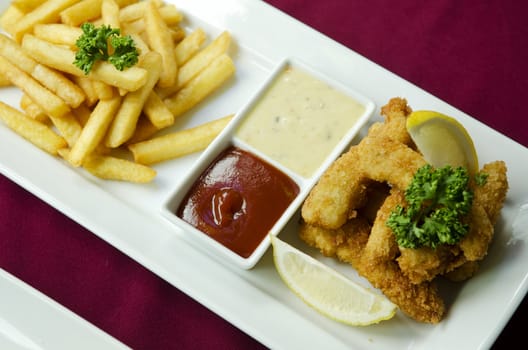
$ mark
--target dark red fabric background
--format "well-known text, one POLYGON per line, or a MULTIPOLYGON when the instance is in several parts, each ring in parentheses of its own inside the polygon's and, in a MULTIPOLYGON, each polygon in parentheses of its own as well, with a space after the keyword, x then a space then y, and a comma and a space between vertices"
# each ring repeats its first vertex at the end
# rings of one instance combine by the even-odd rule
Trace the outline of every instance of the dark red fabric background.
MULTIPOLYGON (((268 0, 267 2, 415 84, 522 144, 528 147, 528 119, 524 110, 528 96, 528 2, 520 1, 441 0, 429 1, 334 0, 330 1, 290 0, 268 0)), ((243 349, 264 347, 250 337, 211 312, 51 207, 0 175, 0 266, 38 289, 131 347, 138 349, 243 349)), ((525 300, 496 342, 495 349, 524 341, 523 331, 528 320, 528 301, 525 300)), ((0 140, 0 152, 5 151, 0 140)))

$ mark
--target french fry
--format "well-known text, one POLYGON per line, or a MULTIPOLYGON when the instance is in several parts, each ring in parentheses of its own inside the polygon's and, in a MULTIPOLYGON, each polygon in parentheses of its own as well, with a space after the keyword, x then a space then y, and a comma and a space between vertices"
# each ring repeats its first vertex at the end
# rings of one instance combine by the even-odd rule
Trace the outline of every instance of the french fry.
POLYGON ((83 128, 85 126, 92 112, 92 110, 85 104, 83 104, 73 110, 72 112, 83 128))
MULTIPOLYGON (((77 108, 72 111, 75 117, 78 121, 81 126, 84 127, 88 121, 92 112, 85 104, 83 104, 77 108)), ((111 150, 103 145, 101 142, 93 151, 93 153, 104 154, 108 154, 111 150)), ((60 152, 59 153, 64 159, 68 159, 60 152)))
POLYGON ((15 25, 25 14, 24 12, 14 5, 10 5, 0 16, 0 27, 8 33, 12 35, 13 33, 13 29, 15 25))
POLYGON ((154 164, 162 161, 179 157, 200 151, 206 148, 212 141, 224 128, 234 116, 230 115, 192 128, 153 138, 149 140, 129 145, 128 148, 132 153, 136 162, 144 165, 154 164))
POLYGON ((65 24, 72 26, 78 26, 83 23, 100 17, 101 13, 101 8, 102 0, 95 0, 91 1, 81 1, 73 4, 69 7, 60 13, 60 21, 65 24))
POLYGON ((113 87, 107 84, 97 80, 92 81, 95 92, 99 99, 108 99, 112 98, 114 94, 114 90, 113 87))
POLYGON ((141 88, 136 91, 128 93, 125 97, 109 129, 105 144, 108 147, 114 148, 119 146, 129 139, 133 134, 135 127, 144 105, 154 86, 160 77, 161 69, 161 56, 156 52, 152 51, 147 54, 141 63, 144 68, 149 72, 147 82, 141 88))
POLYGON ((22 93, 19 111, 0 102, 0 120, 6 119, 15 131, 51 154, 61 156, 75 167, 82 167, 97 178, 140 183, 152 182, 157 172, 147 165, 203 150, 221 131, 233 116, 228 116, 188 129, 157 137, 156 132, 174 124, 175 118, 179 117, 207 98, 235 73, 234 63, 227 54, 232 38, 226 31, 205 46, 207 35, 201 27, 188 33, 182 23, 183 15, 176 7, 161 0, 13 0, 0 17, 0 25, 12 38, 0 33, 0 87, 6 85, 18 87, 22 93), (121 30, 121 35, 131 35, 139 52, 138 64, 120 71, 110 62, 97 59, 88 75, 75 66, 76 42, 83 33, 80 24, 90 22, 96 26, 107 25, 121 30), (129 160, 114 149, 123 145, 131 151, 134 161, 129 160))
POLYGON ((135 130, 133 136, 125 144, 129 145, 145 141, 152 137, 159 129, 155 127, 145 115, 141 115, 139 119, 135 130))
POLYGON ((75 76, 84 76, 84 73, 80 69, 73 65, 75 58, 75 53, 74 51, 63 46, 56 45, 29 34, 28 34, 23 37, 21 45, 31 57, 45 65, 63 72, 71 74, 75 76))
POLYGON ((117 70, 111 63, 99 61, 95 63, 91 71, 88 76, 95 80, 99 80, 109 85, 129 91, 135 91, 142 87, 148 79, 146 70, 142 68, 134 66, 121 71, 117 70))
POLYGON ((139 55, 138 60, 141 61, 146 54, 151 51, 149 46, 148 45, 139 34, 135 33, 125 33, 128 34, 134 40, 136 47, 139 52, 139 55))
POLYGON ((53 155, 56 155, 59 149, 67 146, 66 142, 62 137, 58 135, 46 125, 29 117, 18 110, 0 101, 0 119, 12 130, 27 140, 43 150, 53 155))
POLYGON ((93 80, 85 76, 73 76, 72 79, 77 85, 84 93, 86 97, 84 102, 88 106, 92 106, 97 103, 99 97, 93 83, 93 80))
POLYGON ((37 62, 26 54, 22 49, 19 44, 14 41, 6 35, 0 33, 0 55, 1 55, 19 68, 29 74, 33 71, 38 62, 37 62))
POLYGON ((215 59, 209 66, 202 71, 185 86, 175 94, 165 99, 164 102, 176 118, 191 109, 217 89, 229 78, 234 74, 235 70, 234 63, 228 55, 224 54, 215 59))
POLYGON ((123 31, 128 34, 136 34, 141 35, 144 33, 145 27, 144 21, 141 19, 142 20, 138 20, 131 22, 123 22, 121 23, 123 31))
POLYGON ((75 108, 79 106, 85 99, 85 94, 81 89, 70 80, 63 75, 39 63, 32 72, 31 75, 44 86, 66 102, 70 107, 75 108))
POLYGON ((59 18, 59 14, 65 9, 77 2, 79 0, 48 0, 21 18, 14 25, 12 35, 17 42, 20 42, 23 36, 31 31, 36 24, 57 22, 59 18))
POLYGON ((173 85, 177 78, 178 68, 175 57, 174 48, 174 44, 167 26, 163 20, 156 5, 149 2, 146 8, 145 17, 145 23, 148 40, 151 49, 159 53, 162 58, 162 72, 158 84, 161 87, 167 87, 173 85))
POLYGON ((111 122, 121 103, 121 96, 116 96, 111 99, 98 101, 98 103, 92 112, 77 141, 73 147, 67 159, 72 165, 77 167, 82 165, 87 156, 94 151, 104 137, 111 122))
POLYGON ((101 17, 104 24, 109 26, 112 28, 121 28, 119 17, 120 8, 118 4, 113 0, 103 0, 101 7, 101 17))
POLYGON ((225 30, 206 47, 197 53, 182 66, 180 68, 178 72, 178 76, 175 84, 170 87, 155 89, 161 98, 164 98, 173 94, 179 90, 200 72, 205 68, 210 65, 212 61, 222 54, 226 53, 229 48, 231 41, 231 35, 225 30))
MULTIPOLYGON (((29 34, 26 34, 22 41, 22 46, 31 57, 45 65, 55 69, 72 75, 81 77, 86 76, 81 69, 73 65, 75 58, 75 52, 68 48, 53 44, 29 34)), ((87 76, 95 80, 99 80, 107 84, 130 91, 134 91, 140 88, 147 81, 147 70, 134 66, 121 71, 117 70, 111 63, 104 61, 97 61, 94 65, 91 71, 87 76)))
MULTIPOLYGON (((83 23, 99 18, 101 16, 101 12, 102 0, 83 0, 74 4, 64 10, 60 14, 60 19, 62 23, 67 24, 73 26, 78 26, 83 23)), ((115 0, 117 4, 121 7, 129 5, 137 1, 135 0, 115 0)))
POLYGON ((181 68, 178 75, 177 84, 180 88, 193 78, 213 61, 217 57, 227 52, 231 42, 231 34, 225 30, 206 47, 195 55, 183 66, 181 68))
POLYGON ((29 56, 25 52, 18 44, 3 34, 0 34, 0 55, 1 55, 19 68, 31 76, 44 86, 61 98, 72 107, 76 107, 82 103, 85 97, 83 92, 73 83, 63 75, 39 63, 29 56))
POLYGON ((8 78, 11 82, 25 93, 49 115, 58 118, 60 118, 70 111, 70 108, 63 100, 41 85, 34 79, 25 72, 9 62, 9 61, 2 56, 0 56, 0 74, 8 78))
MULTIPOLYGON (((146 30, 146 24, 144 18, 129 22, 123 22, 122 24, 124 32, 129 33, 144 34, 146 30)), ((167 30, 170 35, 170 37, 174 43, 180 42, 186 35, 185 31, 180 27, 176 25, 175 27, 171 27, 167 26, 167 30)))
POLYGON ((43 3, 42 2, 41 0, 12 0, 12 5, 16 6, 18 8, 25 13, 27 13, 31 11, 43 3))
POLYGON ((158 10, 162 20, 169 27, 179 24, 183 18, 183 16, 180 11, 178 11, 174 5, 164 5, 162 1, 155 1, 142 1, 128 6, 121 9, 119 18, 121 23, 133 26, 139 32, 145 31, 144 13, 151 2, 158 10))
POLYGON ((197 53, 207 38, 204 29, 198 28, 188 35, 180 42, 176 45, 175 49, 175 53, 176 59, 178 66, 181 66, 189 60, 193 55, 197 53))
MULTIPOLYGON (((142 2, 137 2, 133 4, 128 5, 124 7, 120 10, 119 18, 120 22, 132 22, 137 20, 143 18, 145 11, 146 6, 148 1, 140 1, 142 2)), ((162 6, 163 2, 159 0, 153 0, 152 3, 158 8, 162 6)))
POLYGON ((47 115, 42 108, 33 102, 29 96, 25 94, 23 94, 20 101, 20 106, 23 111, 31 118, 43 123, 44 123, 50 120, 49 119, 47 115))
POLYGON ((59 118, 47 115, 44 110, 31 99, 27 94, 23 94, 20 101, 20 106, 26 113, 29 117, 43 123, 50 120, 59 132, 59 133, 67 142, 70 147, 75 143, 82 129, 80 124, 76 118, 71 112, 64 115, 59 118))
POLYGON ((39 24, 35 25, 33 29, 33 33, 36 37, 51 43, 62 45, 67 45, 73 47, 75 46, 77 39, 84 33, 80 27, 75 27, 60 23, 52 23, 50 24, 39 24))
POLYGON ((0 76, 0 87, 4 87, 12 85, 11 84, 11 83, 8 78, 4 76, 0 76))
POLYGON ((171 27, 175 25, 180 23, 182 21, 183 17, 182 13, 173 5, 171 4, 167 4, 159 8, 159 12, 162 19, 168 27, 171 27))
POLYGON ((76 142, 81 134, 82 128, 80 124, 72 112, 70 112, 59 118, 49 116, 49 117, 61 136, 67 141, 69 147, 72 147, 76 142))
POLYGON ((168 27, 169 32, 171 36, 172 40, 174 44, 175 45, 185 38, 186 35, 185 30, 178 26, 174 27, 168 27))
POLYGON ((84 168, 93 175, 102 179, 124 181, 136 183, 149 183, 156 177, 156 171, 150 167, 119 158, 94 153, 87 157, 83 164, 83 168, 84 168))
POLYGON ((143 108, 143 111, 150 121, 157 129, 161 129, 169 126, 174 123, 174 116, 168 108, 163 102, 161 98, 157 95, 155 91, 151 91, 151 92, 143 108))

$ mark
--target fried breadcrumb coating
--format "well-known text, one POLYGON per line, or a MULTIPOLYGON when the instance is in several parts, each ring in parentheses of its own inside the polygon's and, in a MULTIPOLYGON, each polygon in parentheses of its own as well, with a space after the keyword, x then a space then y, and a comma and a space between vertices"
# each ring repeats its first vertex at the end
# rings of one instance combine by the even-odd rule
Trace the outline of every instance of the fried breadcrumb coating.
POLYGON ((478 270, 479 263, 486 255, 494 233, 494 228, 506 197, 508 186, 506 164, 500 160, 483 165, 480 173, 486 181, 482 184, 471 181, 474 196, 471 210, 468 216, 469 232, 458 244, 450 245, 444 244, 435 249, 425 247, 413 249, 398 247, 393 231, 385 224, 395 206, 406 206, 404 193, 413 178, 415 172, 427 162, 416 149, 406 129, 406 118, 412 111, 404 98, 392 98, 381 110, 386 120, 382 123, 374 123, 369 129, 368 135, 357 145, 353 146, 330 166, 310 193, 302 207, 302 219, 300 236, 307 244, 320 250, 323 255, 334 257, 350 264, 375 287, 379 289, 407 315, 420 322, 439 323, 447 311, 435 285, 437 277, 443 276, 453 281, 462 281, 474 275, 478 270))

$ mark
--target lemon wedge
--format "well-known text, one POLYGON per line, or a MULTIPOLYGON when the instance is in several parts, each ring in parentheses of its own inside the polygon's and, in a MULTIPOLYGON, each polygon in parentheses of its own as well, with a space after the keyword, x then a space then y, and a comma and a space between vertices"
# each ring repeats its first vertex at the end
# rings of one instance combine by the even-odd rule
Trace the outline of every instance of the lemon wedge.
POLYGON ((478 157, 472 139, 467 131, 462 124, 453 118, 434 111, 420 110, 411 113, 407 119, 406 128, 418 149, 423 155, 426 161, 435 167, 442 167, 448 165, 455 167, 461 166, 467 168, 470 174, 474 174, 478 172, 478 157))
POLYGON ((275 265, 280 276, 288 287, 307 304, 325 316, 348 325, 363 326, 374 324, 391 318, 395 315, 397 307, 385 297, 354 282, 313 258, 272 235, 271 240, 275 265))

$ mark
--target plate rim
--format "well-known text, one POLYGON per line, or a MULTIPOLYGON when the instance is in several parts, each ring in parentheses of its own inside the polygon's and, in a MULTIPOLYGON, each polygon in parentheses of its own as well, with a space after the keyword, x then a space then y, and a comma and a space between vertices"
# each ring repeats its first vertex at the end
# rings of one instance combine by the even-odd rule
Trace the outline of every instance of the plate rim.
MULTIPOLYGON (((49 176, 41 179, 27 178, 29 168, 12 157, 0 155, 0 172, 21 186, 82 225, 101 238, 175 286, 256 339, 274 348, 284 347, 284 340, 292 336, 288 332, 282 331, 271 322, 272 318, 266 319, 245 316, 241 319, 234 310, 238 308, 224 298, 212 301, 207 294, 199 290, 206 282, 200 281, 190 286, 187 279, 192 276, 186 275, 183 270, 175 268, 173 263, 165 266, 166 261, 154 261, 149 257, 153 251, 144 252, 111 232, 122 228, 114 222, 100 218, 95 221, 88 216, 94 210, 81 203, 74 203, 64 199, 66 193, 49 185, 49 176), (270 328, 275 334, 267 333, 270 328)), ((241 16, 255 16, 255 13, 268 18, 276 16, 293 31, 325 43, 333 51, 350 55, 354 61, 361 62, 376 71, 394 84, 404 87, 403 91, 412 91, 412 95, 425 96, 427 100, 448 113, 462 117, 472 130, 483 130, 493 138, 509 140, 506 148, 513 148, 517 154, 526 154, 527 148, 500 134, 476 120, 372 62, 340 44, 328 38, 266 3, 246 0, 229 0, 230 11, 219 12, 226 18, 216 18, 210 14, 221 7, 214 2, 204 19, 219 27, 230 26, 229 20, 239 18, 235 26, 240 25, 243 21, 241 16)), ((141 229, 158 229, 162 238, 166 239, 174 233, 166 225, 152 218, 146 213, 99 188, 96 183, 88 181, 87 187, 93 190, 89 197, 97 200, 104 199, 107 207, 120 206, 125 213, 137 215, 139 227, 131 227, 134 235, 141 235, 141 229)), ((261 296, 265 293, 255 285, 245 286, 260 298, 270 302, 262 312, 280 311, 292 317, 308 333, 327 334, 322 345, 346 348, 349 344, 332 336, 331 332, 318 324, 319 318, 306 319, 295 313, 291 309, 281 310, 282 302, 261 296)), ((508 302, 509 307, 501 315, 496 325, 484 338, 472 339, 477 347, 489 347, 500 333, 527 292, 528 284, 525 273, 524 279, 508 302)), ((63 170, 67 167, 58 160, 53 160, 56 165, 48 175, 66 174, 66 188, 73 187, 86 180, 73 170, 63 170)), ((230 270, 226 265, 213 270, 237 285, 241 285, 248 280, 244 273, 230 270)), ((41 164, 50 164, 50 160, 43 154, 26 146, 16 140, 12 141, 21 147, 41 164)), ((189 5, 172 0, 179 8, 192 14, 192 9, 198 9, 205 4, 212 5, 208 0, 198 0, 189 5)), ((209 259, 204 256, 193 254, 183 254, 191 262, 207 263, 209 259)), ((314 345, 313 339, 295 339, 303 344, 314 345)), ((273 53, 268 57, 271 61, 280 59, 282 54, 273 53)), ((0 136, 8 135, 6 128, 0 128, 0 136)), ((80 195, 90 191, 80 191, 76 189, 73 194, 80 195)), ((376 96, 378 100, 376 103, 387 99, 376 96)), ((366 97, 370 97, 368 93, 361 91, 366 97)), ((7 137, 10 142, 15 138, 7 137)))

